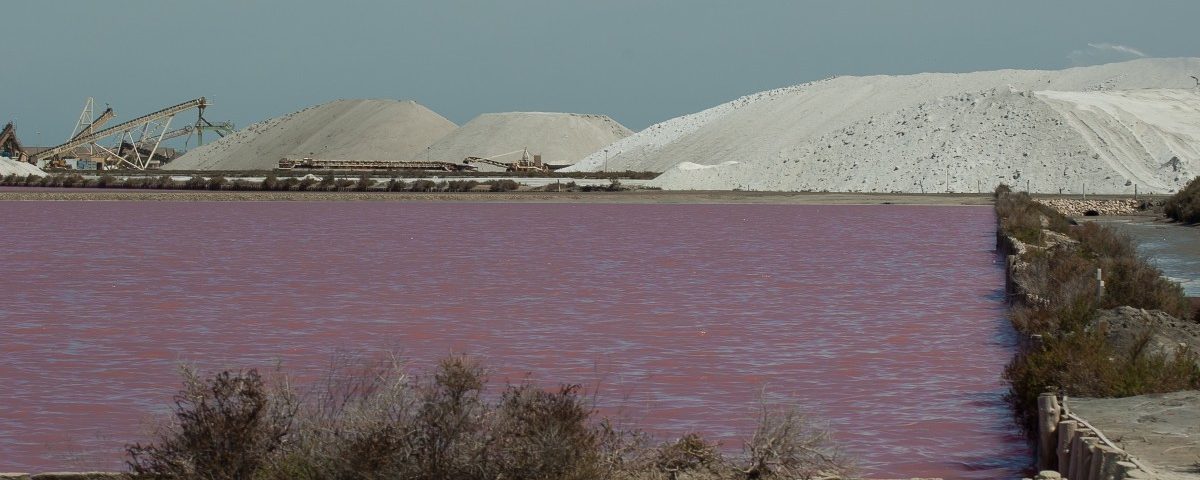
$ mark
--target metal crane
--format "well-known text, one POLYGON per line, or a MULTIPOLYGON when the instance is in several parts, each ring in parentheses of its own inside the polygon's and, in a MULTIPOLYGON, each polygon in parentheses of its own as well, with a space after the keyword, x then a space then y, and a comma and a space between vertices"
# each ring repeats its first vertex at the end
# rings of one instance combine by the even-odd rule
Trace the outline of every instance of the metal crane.
POLYGON ((82 134, 75 135, 67 142, 39 153, 30 158, 32 163, 54 158, 84 145, 93 145, 107 153, 112 159, 142 171, 148 167, 169 128, 171 122, 177 114, 196 108, 202 117, 203 110, 207 105, 205 98, 201 97, 150 113, 102 130, 89 132, 85 127, 82 134), (127 143, 134 144, 154 140, 148 156, 143 156, 138 148, 131 149, 123 155, 97 143, 98 141, 116 135, 119 143, 114 148, 120 149, 121 145, 127 143), (136 130, 141 130, 137 138, 133 138, 136 130))
POLYGON ((0 132, 0 154, 18 161, 25 161, 27 156, 23 148, 17 138, 15 132, 15 127, 13 123, 9 121, 0 132))
POLYGON ((94 119, 91 124, 85 126, 79 129, 77 133, 72 136, 71 139, 75 139, 85 135, 88 135, 95 132, 97 128, 100 128, 113 118, 115 117, 115 113, 111 107, 101 113, 100 116, 94 119))

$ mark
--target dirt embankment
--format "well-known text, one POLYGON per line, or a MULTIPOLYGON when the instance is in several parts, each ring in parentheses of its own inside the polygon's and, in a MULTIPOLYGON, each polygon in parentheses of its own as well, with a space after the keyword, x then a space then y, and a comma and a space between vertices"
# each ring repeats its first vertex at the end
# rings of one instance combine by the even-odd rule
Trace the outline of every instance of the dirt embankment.
POLYGON ((404 201, 534 203, 635 203, 658 204, 788 204, 837 205, 874 205, 885 204, 904 205, 981 206, 990 204, 990 197, 978 195, 847 194, 825 193, 699 191, 680 192, 647 190, 612 192, 517 192, 495 193, 475 192, 457 193, 364 192, 231 191, 168 191, 125 189, 46 189, 16 187, 0 189, 0 201, 404 201))
MULTIPOLYGON (((1152 471, 1150 479, 1200 479, 1200 391, 1185 390, 1160 394, 1142 395, 1117 398, 1070 398, 1069 405, 1073 413, 1088 421, 1152 471)), ((1174 359, 1185 352, 1200 352, 1200 324, 1189 318, 1180 319, 1162 311, 1123 306, 1094 311, 1089 322, 1080 330, 1056 333, 1065 338, 1084 336, 1101 332, 1112 353, 1122 353, 1135 357, 1174 359)), ((1046 289, 1048 271, 1040 269, 1029 260, 1052 250, 1074 251, 1081 247, 1079 240, 1050 228, 1053 219, 1042 215, 1040 219, 1040 245, 1030 245, 1002 232, 997 232, 997 244, 1001 252, 1008 255, 1008 291, 1016 306, 1036 308, 1055 305, 1046 289)), ((1094 370, 1094 365, 1067 363, 1069 373, 1084 374, 1094 370)), ((1037 348, 1042 342, 1030 341, 1029 357, 1050 347, 1037 348)), ((1110 357, 1096 361, 1118 365, 1123 359, 1110 357)), ((1063 206, 1062 201, 1038 200, 1046 206, 1063 206)), ((1127 378, 1146 379, 1146 371, 1127 378)), ((1027 235, 1029 226, 1025 224, 1026 231, 1011 227, 1027 235)), ((1033 222, 1034 231, 1038 222, 1033 222)))

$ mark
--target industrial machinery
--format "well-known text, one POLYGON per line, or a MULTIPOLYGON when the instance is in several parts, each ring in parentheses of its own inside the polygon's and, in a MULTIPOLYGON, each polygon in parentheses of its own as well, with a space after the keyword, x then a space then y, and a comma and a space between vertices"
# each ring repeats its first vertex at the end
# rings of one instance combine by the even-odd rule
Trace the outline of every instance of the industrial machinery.
POLYGON ((418 170, 455 171, 474 170, 475 167, 468 165, 462 165, 449 162, 425 161, 386 161, 364 160, 338 160, 316 159, 306 157, 298 160, 285 158, 279 160, 277 168, 281 170, 304 169, 349 170, 363 171, 368 170, 418 170))
POLYGON ((89 97, 70 138, 67 142, 30 156, 29 161, 36 164, 44 160, 51 168, 62 165, 61 159, 81 154, 76 150, 84 146, 88 150, 82 154, 97 162, 104 168, 115 166, 125 166, 143 171, 163 161, 159 148, 164 140, 195 132, 202 140, 202 131, 211 130, 222 136, 232 131, 232 124, 208 122, 202 114, 209 103, 202 97, 153 112, 108 128, 100 129, 116 115, 108 108, 92 121, 92 116, 94 100, 89 97), (175 116, 192 109, 198 110, 198 119, 191 128, 171 130, 170 125, 175 116), (104 139, 114 140, 112 146, 100 145, 104 139))
POLYGON ((485 157, 468 156, 463 160, 463 164, 482 163, 500 167, 509 172, 549 172, 551 169, 549 165, 543 163, 540 155, 534 155, 530 157, 527 148, 521 150, 485 157), (495 159, 515 154, 520 152, 522 155, 520 159, 512 163, 501 162, 495 159))
POLYGON ((27 161, 27 156, 23 148, 17 138, 15 132, 15 127, 13 123, 9 121, 0 132, 0 156, 4 156, 19 161, 27 161))
POLYGON ((100 116, 93 119, 94 102, 94 98, 88 97, 85 102, 85 105, 69 139, 72 140, 84 135, 88 135, 95 132, 95 129, 100 128, 115 116, 115 113, 111 107, 106 107, 106 110, 102 112, 100 116))

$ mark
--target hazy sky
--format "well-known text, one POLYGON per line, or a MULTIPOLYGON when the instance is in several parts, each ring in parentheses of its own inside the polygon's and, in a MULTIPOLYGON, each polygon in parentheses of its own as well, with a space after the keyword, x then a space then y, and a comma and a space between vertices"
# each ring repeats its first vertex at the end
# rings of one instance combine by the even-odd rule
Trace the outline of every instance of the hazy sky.
POLYGON ((1010 68, 1052 69, 1148 56, 1159 57, 1200 56, 1200 1, 1094 0, 761 1, 655 0, 359 1, 169 0, 6 0, 0 44, 0 121, 16 120, 24 144, 57 144, 67 137, 87 96, 112 105, 122 120, 203 95, 214 104, 206 115, 212 120, 231 120, 240 126, 338 98, 412 98, 461 125, 479 113, 506 111, 560 111, 607 114, 635 130, 754 92, 842 74, 894 74, 1010 68))

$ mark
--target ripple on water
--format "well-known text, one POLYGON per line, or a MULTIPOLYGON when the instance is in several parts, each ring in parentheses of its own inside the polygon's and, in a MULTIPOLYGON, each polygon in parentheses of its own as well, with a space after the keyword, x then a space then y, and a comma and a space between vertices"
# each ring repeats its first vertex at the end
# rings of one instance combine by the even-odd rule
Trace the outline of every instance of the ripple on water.
POLYGON ((1012 354, 1013 339, 1003 315, 1001 266, 993 255, 994 217, 988 207, 692 205, 585 205, 342 203, 13 202, 0 209, 0 239, 6 246, 0 349, 0 470, 60 470, 68 460, 88 469, 120 468, 123 443, 144 440, 147 423, 170 405, 181 361, 209 369, 284 364, 291 371, 318 373, 335 351, 401 351, 419 369, 452 350, 483 356, 498 378, 600 385, 603 411, 621 412, 662 436, 699 430, 734 447, 753 421, 758 398, 799 404, 835 429, 872 475, 978 478, 1017 477, 1030 456, 1002 401, 1001 370, 1012 354))

